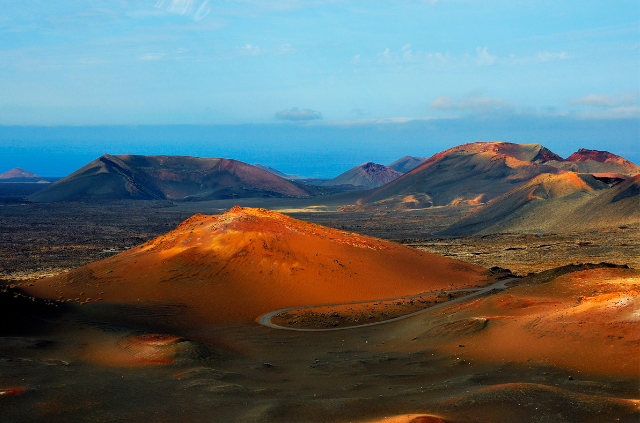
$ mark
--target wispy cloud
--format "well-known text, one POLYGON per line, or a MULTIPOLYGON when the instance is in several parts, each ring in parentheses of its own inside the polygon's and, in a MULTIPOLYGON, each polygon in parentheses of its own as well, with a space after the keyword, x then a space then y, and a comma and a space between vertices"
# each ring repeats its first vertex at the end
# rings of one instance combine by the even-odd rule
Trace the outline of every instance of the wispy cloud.
MULTIPOLYGON (((380 64, 390 65, 395 64, 421 64, 459 66, 521 65, 564 60, 572 58, 570 54, 564 51, 559 52, 539 51, 530 56, 518 56, 514 54, 503 56, 492 54, 487 46, 482 47, 477 46, 475 55, 467 53, 460 56, 453 56, 448 52, 444 53, 438 52, 427 52, 420 50, 414 51, 411 44, 406 44, 395 52, 389 48, 377 54, 377 62, 380 64)), ((351 63, 357 63, 361 61, 361 55, 356 55, 351 63)))
POLYGON ((479 113, 495 110, 504 110, 508 109, 512 110, 518 108, 519 106, 513 103, 507 101, 501 98, 482 97, 476 93, 472 93, 472 95, 457 101, 448 96, 442 96, 435 99, 429 104, 429 108, 437 110, 470 110, 479 113))
POLYGON ((338 127, 352 127, 376 125, 384 125, 405 124, 413 122, 421 122, 447 119, 457 119, 459 116, 450 116, 446 117, 423 117, 417 118, 403 117, 368 119, 342 120, 318 123, 318 125, 338 127))
POLYGON ((275 117, 280 120, 301 121, 306 121, 319 119, 323 119, 322 113, 309 109, 300 109, 294 106, 293 108, 280 111, 276 113, 275 117))
POLYGON ((169 11, 169 12, 192 18, 194 21, 198 21, 206 17, 210 13, 212 9, 209 5, 210 0, 158 0, 155 5, 156 8, 169 11))
POLYGON ((256 55, 261 53, 261 50, 258 45, 246 44, 244 46, 240 47, 240 50, 244 52, 252 55, 256 55))
MULTIPOLYGON (((410 63, 444 64, 450 59, 449 52, 443 54, 439 52, 427 52, 420 50, 414 52, 411 48, 411 44, 406 44, 398 51, 391 51, 388 47, 382 52, 377 54, 378 63, 383 64, 410 63)), ((360 62, 360 54, 357 58, 360 62)))
POLYGON ((590 94, 586 96, 567 101, 567 104, 573 105, 604 107, 628 106, 638 101, 640 94, 637 90, 632 90, 610 95, 598 94, 590 94))
POLYGON ((491 65, 495 63, 497 59, 497 56, 489 54, 486 45, 482 50, 479 46, 476 48, 477 54, 475 60, 478 65, 484 66, 491 65))
POLYGON ((640 106, 621 106, 603 110, 591 110, 577 113, 577 116, 582 119, 601 119, 605 120, 628 119, 640 119, 640 106))
POLYGON ((149 53, 137 56, 138 60, 147 61, 152 61, 161 59, 164 55, 164 53, 149 53))

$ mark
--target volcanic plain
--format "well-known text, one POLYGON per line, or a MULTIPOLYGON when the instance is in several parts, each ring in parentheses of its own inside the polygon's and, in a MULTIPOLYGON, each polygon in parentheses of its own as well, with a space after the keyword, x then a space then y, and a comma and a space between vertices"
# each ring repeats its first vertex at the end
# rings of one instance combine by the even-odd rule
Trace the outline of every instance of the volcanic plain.
MULTIPOLYGON (((307 224, 314 232, 339 235, 354 242, 431 251, 456 260, 477 286, 490 277, 489 267, 509 268, 516 276, 535 274, 513 282, 514 287, 429 312, 384 324, 325 332, 300 332, 263 327, 254 321, 265 309, 301 305, 298 301, 274 303, 234 321, 194 323, 190 309, 216 310, 222 298, 203 297, 196 307, 186 301, 137 304, 137 299, 114 296, 108 277, 133 275, 128 284, 164 283, 145 279, 144 269, 129 265, 112 269, 110 260, 129 255, 158 253, 178 230, 174 243, 179 246, 201 227, 210 228, 219 217, 191 217, 193 213, 168 202, 136 201, 107 204, 56 203, 48 205, 10 202, 2 205, 3 266, 2 319, 0 414, 3 421, 103 421, 402 422, 556 421, 561 422, 638 421, 638 353, 640 337, 637 331, 638 272, 618 267, 558 267, 580 262, 603 262, 638 267, 638 227, 627 227, 581 233, 525 234, 439 238, 432 235, 466 214, 470 209, 373 212, 290 212, 290 216, 336 229, 307 224), (80 286, 86 264, 102 272, 94 287, 80 286), (58 294, 55 282, 74 274, 73 288, 58 294), (367 235, 394 241, 374 240, 367 235)), ((371 307, 391 305, 406 314, 410 299, 368 303, 371 307)), ((199 282, 186 279, 177 286, 152 291, 159 297, 199 282)), ((279 214, 283 224, 299 231, 296 236, 310 236, 279 214)), ((510 277, 506 271, 493 269, 493 278, 510 277)), ((384 280, 373 275, 370 282, 384 288, 384 280)), ((338 241, 340 248, 362 248, 338 241)), ((403 295, 377 293, 378 299, 403 295)), ((355 290, 366 292, 367 279, 355 290)), ((446 292, 452 286, 439 286, 433 290, 446 292)), ((437 302, 438 294, 420 300, 437 302)), ((284 277, 293 277, 290 265, 284 277)))
POLYGON ((379 187, 359 192, 310 187, 234 160, 147 156, 103 156, 71 175, 35 193, 29 201, 11 184, 0 195, 0 230, 0 422, 295 422, 306 423, 637 422, 640 418, 640 223, 637 166, 612 153, 581 149, 565 160, 540 145, 473 143, 453 148, 427 159, 406 157, 393 164, 404 174, 379 187))

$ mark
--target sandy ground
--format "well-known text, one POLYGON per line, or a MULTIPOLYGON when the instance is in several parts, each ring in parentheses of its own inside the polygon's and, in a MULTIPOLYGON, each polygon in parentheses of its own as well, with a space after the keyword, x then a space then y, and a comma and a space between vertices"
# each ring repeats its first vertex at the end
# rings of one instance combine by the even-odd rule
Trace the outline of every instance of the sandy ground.
MULTIPOLYGON (((0 293, 0 422, 156 421, 161 422, 395 422, 400 423, 451 422, 637 422, 640 417, 638 379, 640 371, 640 336, 638 332, 638 271, 618 269, 574 269, 579 271, 531 278, 510 289, 447 308, 382 325, 322 333, 290 332, 263 327, 253 322, 218 325, 180 326, 182 307, 163 306, 139 308, 124 319, 122 305, 99 302, 47 302, 19 293, 25 283, 0 293)), ((631 262, 637 257, 637 235, 633 228, 610 232, 556 235, 552 238, 510 235, 474 239, 440 240, 449 252, 487 267, 504 264, 522 273, 578 261, 621 261, 624 253, 631 262), (487 252, 463 257, 465 244, 468 252, 487 252), (548 247, 532 248, 547 243, 548 247)), ((81 216, 74 225, 77 245, 99 238, 101 225, 81 216)), ((418 215, 402 214, 390 223, 391 235, 396 221, 402 240, 408 219, 418 219, 418 215)), ((39 242, 35 238, 25 245, 24 271, 29 273, 28 256, 39 242)), ((372 216, 369 231, 385 229, 385 218, 372 216)), ((43 210, 38 213, 41 230, 56 219, 43 210)), ((418 235, 408 242, 431 244, 439 243, 418 235)), ((2 222, 28 222, 29 217, 14 216, 2 222)), ((31 268, 48 263, 46 255, 41 255, 31 268)), ((99 211, 96 215, 116 218, 116 211, 99 211)), ((66 265, 72 267, 79 257, 71 254, 66 265)), ((173 212, 158 210, 157 218, 171 216, 173 212)), ((340 230, 347 230, 354 220, 345 219, 340 230)), ((326 219, 337 219, 330 213, 316 213, 326 219)), ((128 230, 116 226, 110 231, 124 233, 128 230)), ((65 266, 65 256, 55 262, 65 266)), ((119 213, 132 214, 125 206, 119 213)))

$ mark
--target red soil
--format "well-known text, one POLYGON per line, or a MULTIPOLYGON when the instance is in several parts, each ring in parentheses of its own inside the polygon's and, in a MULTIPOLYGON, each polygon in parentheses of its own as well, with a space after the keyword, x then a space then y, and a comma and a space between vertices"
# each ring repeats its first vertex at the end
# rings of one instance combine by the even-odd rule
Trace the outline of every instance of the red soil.
POLYGON ((449 353, 462 354, 467 358, 495 361, 504 360, 521 362, 534 361, 546 362, 574 372, 640 376, 640 284, 640 270, 594 269, 568 274, 546 284, 518 286, 502 293, 471 302, 459 309, 461 319, 437 329, 438 334, 449 336, 441 348, 449 353), (482 326, 464 324, 476 321, 479 317, 486 319, 482 326), (459 347, 460 343, 466 345, 463 352, 459 347))
POLYGON ((23 394, 25 390, 22 388, 10 388, 6 389, 0 389, 0 396, 5 396, 18 395, 23 394))
MULTIPOLYGON (((221 215, 211 216, 195 215, 167 234, 115 256, 51 278, 40 280, 27 289, 32 295, 64 300, 70 298, 85 303, 100 300, 101 304, 116 303, 147 307, 162 304, 182 305, 185 310, 180 319, 168 323, 194 325, 251 322, 264 313, 286 307, 393 298, 438 290, 468 287, 486 284, 483 268, 405 247, 391 242, 307 223, 268 210, 236 207, 221 215)), ((157 319, 169 320, 163 315, 157 319)))
POLYGON ((373 421, 368 421, 365 423, 447 423, 446 421, 438 417, 430 415, 408 414, 404 415, 390 417, 386 417, 382 419, 373 421))

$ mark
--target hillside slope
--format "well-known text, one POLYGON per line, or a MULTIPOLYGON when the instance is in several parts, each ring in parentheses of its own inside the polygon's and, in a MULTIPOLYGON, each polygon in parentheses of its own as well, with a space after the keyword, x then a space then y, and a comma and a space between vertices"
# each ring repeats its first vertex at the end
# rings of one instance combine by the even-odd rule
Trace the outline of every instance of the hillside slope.
POLYGON ((43 190, 30 196, 29 200, 37 202, 80 200, 86 201, 97 200, 140 199, 196 200, 266 196, 308 196, 316 192, 314 188, 297 184, 245 163, 230 159, 175 156, 104 155, 43 190))
POLYGON ((613 226, 640 223, 640 194, 639 177, 631 178, 627 180, 595 177, 590 174, 578 174, 571 172, 559 175, 542 174, 483 206, 439 233, 448 236, 460 236, 495 233, 552 232, 584 231, 613 226))
POLYGON ((220 216, 195 215, 167 234, 112 257, 36 283, 29 291, 39 296, 69 299, 85 302, 115 303, 132 307, 164 309, 168 307, 180 311, 180 316, 175 318, 194 325, 251 322, 263 313, 291 306, 369 300, 396 297, 443 289, 469 287, 483 282, 486 275, 483 268, 399 245, 395 243, 303 222, 269 210, 236 207, 220 216))

